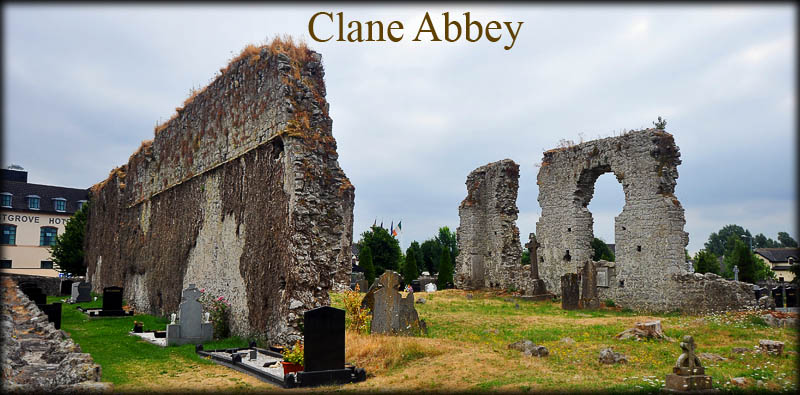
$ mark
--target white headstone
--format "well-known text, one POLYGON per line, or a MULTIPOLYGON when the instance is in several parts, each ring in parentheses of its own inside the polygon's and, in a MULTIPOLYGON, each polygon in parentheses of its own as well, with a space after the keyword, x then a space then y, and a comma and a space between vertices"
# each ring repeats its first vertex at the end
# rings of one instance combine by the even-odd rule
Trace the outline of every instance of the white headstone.
POLYGON ((425 285, 425 292, 434 292, 437 290, 436 286, 437 285, 433 283, 429 283, 425 285))

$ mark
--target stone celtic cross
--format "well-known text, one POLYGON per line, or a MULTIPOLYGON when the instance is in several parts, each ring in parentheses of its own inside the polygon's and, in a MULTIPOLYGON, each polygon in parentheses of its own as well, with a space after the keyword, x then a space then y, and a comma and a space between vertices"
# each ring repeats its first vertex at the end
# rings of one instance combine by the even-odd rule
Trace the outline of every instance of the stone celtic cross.
POLYGON ((680 346, 683 352, 679 357, 673 370, 677 375, 700 375, 704 374, 704 369, 699 359, 694 352, 696 347, 692 336, 686 334, 681 341, 680 346))

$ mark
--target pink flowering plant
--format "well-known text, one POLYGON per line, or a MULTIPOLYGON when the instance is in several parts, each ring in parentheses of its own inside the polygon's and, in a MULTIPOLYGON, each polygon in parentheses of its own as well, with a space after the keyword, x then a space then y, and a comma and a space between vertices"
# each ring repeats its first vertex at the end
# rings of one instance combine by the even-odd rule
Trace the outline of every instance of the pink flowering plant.
POLYGON ((230 337, 230 303, 226 300, 224 296, 218 296, 208 292, 204 288, 200 290, 203 295, 197 300, 204 306, 204 310, 209 313, 209 321, 213 324, 214 332, 214 338, 219 339, 230 337))

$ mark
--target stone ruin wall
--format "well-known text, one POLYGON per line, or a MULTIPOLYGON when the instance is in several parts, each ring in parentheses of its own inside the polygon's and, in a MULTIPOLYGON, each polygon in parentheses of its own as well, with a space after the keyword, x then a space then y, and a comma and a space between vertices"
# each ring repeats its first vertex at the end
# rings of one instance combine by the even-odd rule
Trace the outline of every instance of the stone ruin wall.
POLYGON ((540 245, 537 251, 540 275, 551 292, 560 290, 560 277, 567 273, 577 273, 586 261, 592 259, 593 219, 587 207, 593 195, 595 182, 600 175, 611 171, 622 185, 625 197, 624 209, 615 219, 616 262, 603 264, 609 271, 608 287, 597 287, 599 300, 610 299, 620 306, 642 311, 711 311, 724 305, 726 309, 747 307, 754 295, 735 283, 726 285, 716 279, 700 278, 685 279, 684 249, 688 243, 688 234, 684 230, 684 210, 674 194, 680 155, 672 135, 657 129, 648 129, 545 152, 537 180, 539 187, 539 202, 543 212, 535 228, 540 245), (741 301, 737 306, 703 295, 712 289, 735 301, 741 301))
POLYGON ((125 297, 136 310, 164 316, 177 311, 183 289, 191 282, 213 294, 225 296, 231 302, 233 334, 260 334, 279 342, 291 341, 299 335, 303 311, 329 304, 328 290, 345 288, 349 281, 354 199, 354 188, 340 168, 331 127, 320 55, 305 48, 278 43, 264 48, 249 47, 208 86, 188 100, 172 119, 156 129, 155 139, 144 143, 125 165, 112 171, 108 179, 92 187, 86 246, 87 276, 96 293, 111 285, 124 286, 125 297))
POLYGON ((516 205, 519 175, 519 165, 508 158, 478 168, 470 173, 466 182, 468 194, 459 207, 460 224, 457 230, 459 253, 456 258, 455 285, 461 289, 506 288, 514 284, 519 271, 522 250, 519 239, 519 231, 515 223, 519 211, 516 205))
MULTIPOLYGON (((592 258, 593 218, 587 207, 592 198, 597 177, 611 171, 621 184, 625 195, 625 206, 615 222, 616 262, 599 261, 587 267, 606 272, 607 286, 597 286, 595 292, 580 293, 591 296, 594 304, 606 299, 614 300, 617 305, 637 310, 658 312, 679 310, 690 312, 743 309, 755 306, 756 302, 750 285, 713 276, 686 273, 684 249, 688 243, 688 234, 684 230, 684 210, 674 194, 681 156, 672 135, 662 130, 649 129, 552 150, 545 152, 537 181, 542 212, 535 229, 539 247, 530 255, 538 261, 532 266, 520 266, 519 231, 515 224, 518 211, 516 202, 520 167, 508 159, 483 166, 470 173, 467 179, 468 196, 459 207, 460 225, 457 233, 460 252, 456 259, 456 287, 464 289, 493 288, 514 288, 525 295, 537 295, 546 291, 559 296, 561 289, 561 275, 580 272, 592 258), (534 266, 546 289, 536 284, 534 266)), ((597 276, 593 270, 587 279, 597 276)))

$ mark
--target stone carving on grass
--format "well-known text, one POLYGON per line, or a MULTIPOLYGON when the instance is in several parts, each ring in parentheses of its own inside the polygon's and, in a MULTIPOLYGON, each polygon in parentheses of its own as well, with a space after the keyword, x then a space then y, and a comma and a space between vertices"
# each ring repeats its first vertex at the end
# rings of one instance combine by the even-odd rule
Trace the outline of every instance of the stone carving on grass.
POLYGON ((91 284, 86 282, 76 282, 71 284, 71 295, 67 302, 70 303, 80 303, 89 302, 92 300, 91 295, 91 284))
POLYGON ((414 305, 414 293, 410 291, 404 299, 397 290, 400 284, 400 275, 393 271, 385 271, 366 295, 362 304, 368 306, 372 304, 372 316, 371 333, 414 335, 427 332, 425 321, 420 319, 414 305))
POLYGON ((510 349, 516 350, 522 352, 524 355, 529 356, 544 357, 549 355, 549 351, 546 347, 534 344, 531 340, 525 339, 510 344, 507 346, 509 350, 510 349))
POLYGON ((626 330, 615 336, 619 340, 624 340, 634 338, 638 341, 645 339, 654 339, 671 341, 674 340, 664 334, 662 328, 660 319, 655 321, 643 322, 644 323, 637 322, 634 327, 626 330))
POLYGON ((560 285, 561 287, 562 305, 562 309, 567 310, 574 310, 579 308, 579 276, 575 273, 567 273, 561 277, 560 285))
POLYGON ((783 353, 784 347, 784 343, 779 341, 769 340, 761 339, 763 340, 759 340, 759 347, 761 351, 767 354, 781 356, 783 353))
POLYGON ((706 393, 715 391, 712 386, 712 378, 704 374, 704 368, 701 363, 695 352, 695 346, 693 337, 689 335, 685 335, 680 345, 683 352, 679 357, 673 369, 673 374, 667 374, 665 384, 667 391, 693 393, 706 393))
POLYGON ((599 362, 603 364, 627 363, 628 361, 626 356, 618 352, 614 352, 612 348, 605 348, 600 351, 599 358, 599 362))

